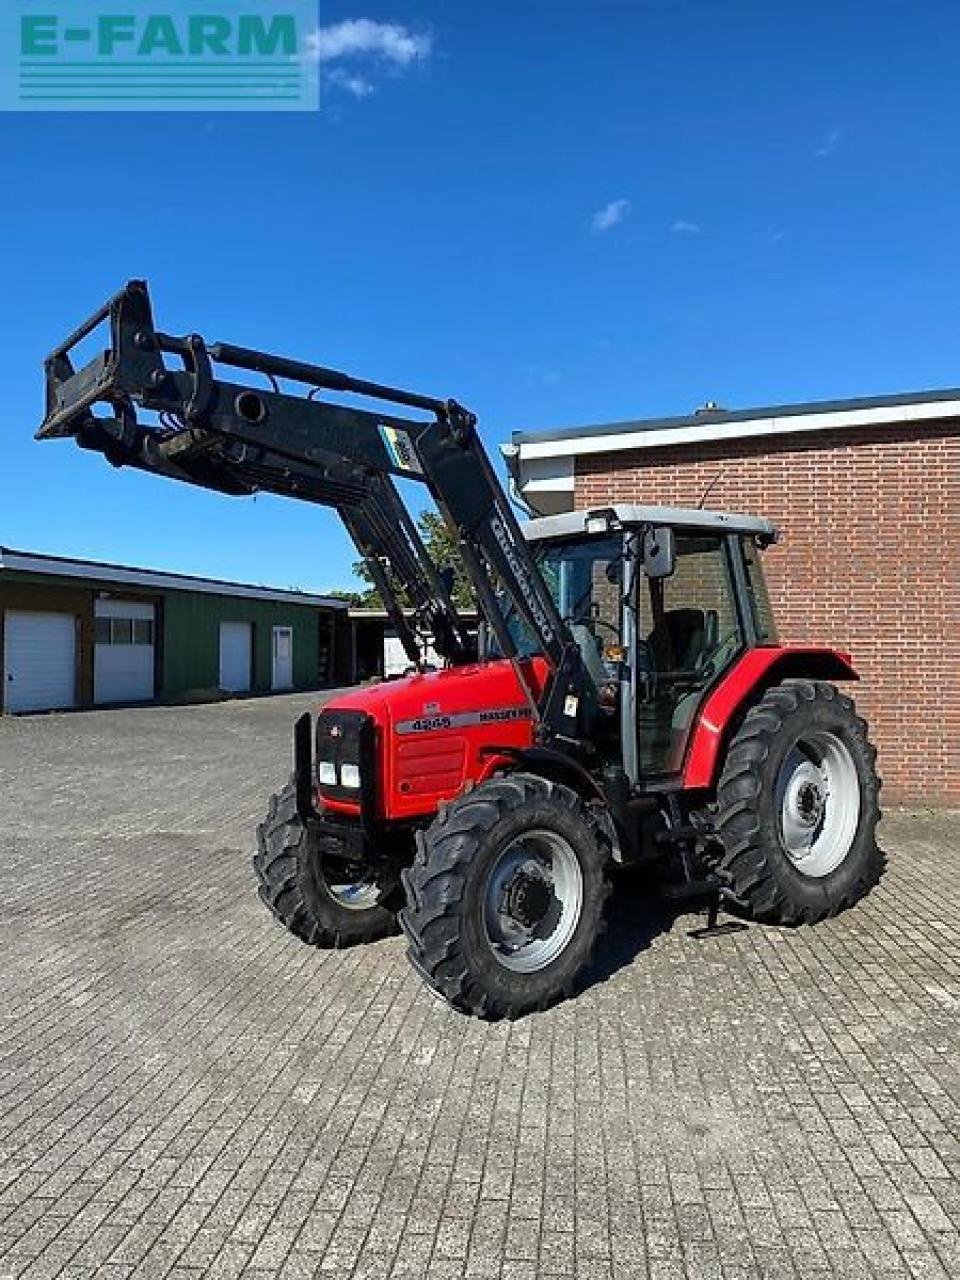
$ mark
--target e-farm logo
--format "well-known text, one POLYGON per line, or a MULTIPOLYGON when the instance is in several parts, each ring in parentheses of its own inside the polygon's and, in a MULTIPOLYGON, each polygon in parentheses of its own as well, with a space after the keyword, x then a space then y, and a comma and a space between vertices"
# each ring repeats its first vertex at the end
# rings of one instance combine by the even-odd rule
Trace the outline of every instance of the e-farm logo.
POLYGON ((0 21, 9 71, 2 89, 5 109, 32 110, 315 110, 318 96, 316 60, 307 56, 307 36, 317 28, 316 0, 257 0, 256 4, 222 0, 62 0, 59 5, 48 0, 13 0, 0 21))

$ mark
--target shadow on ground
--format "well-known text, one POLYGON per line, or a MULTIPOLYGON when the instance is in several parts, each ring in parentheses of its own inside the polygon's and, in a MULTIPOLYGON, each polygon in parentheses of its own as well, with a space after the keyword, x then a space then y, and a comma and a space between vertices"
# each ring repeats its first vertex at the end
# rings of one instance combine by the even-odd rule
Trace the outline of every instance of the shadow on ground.
POLYGON ((701 918, 688 915, 689 908, 679 909, 661 898, 655 880, 636 871, 623 871, 615 876, 606 915, 607 929, 597 946, 593 961, 582 976, 579 986, 580 991, 605 982, 649 948, 656 939, 676 928, 685 927, 688 919, 694 924, 702 923, 701 918))

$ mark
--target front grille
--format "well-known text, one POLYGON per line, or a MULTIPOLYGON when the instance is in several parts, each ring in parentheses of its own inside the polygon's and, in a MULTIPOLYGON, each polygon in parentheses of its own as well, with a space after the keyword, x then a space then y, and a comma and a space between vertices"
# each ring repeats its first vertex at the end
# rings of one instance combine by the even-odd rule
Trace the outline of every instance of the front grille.
POLYGON ((315 773, 319 794, 335 800, 364 804, 370 801, 374 794, 376 768, 374 754, 375 734, 373 721, 364 712, 330 710, 321 710, 317 718, 316 733, 315 773), (358 766, 360 771, 360 787, 344 787, 339 781, 343 764, 358 766), (337 782, 319 782, 319 767, 322 761, 333 765, 337 782))

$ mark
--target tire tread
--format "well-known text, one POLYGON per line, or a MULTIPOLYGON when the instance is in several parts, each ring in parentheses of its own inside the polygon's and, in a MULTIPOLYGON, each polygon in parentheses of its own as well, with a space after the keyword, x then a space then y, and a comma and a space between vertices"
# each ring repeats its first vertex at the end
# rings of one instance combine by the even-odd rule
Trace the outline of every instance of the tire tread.
POLYGON ((380 906, 363 912, 350 912, 347 928, 336 919, 348 910, 338 906, 332 899, 327 909, 311 906, 306 885, 309 870, 307 864, 311 854, 307 833, 297 810, 295 786, 292 782, 271 798, 265 819, 257 829, 257 850, 252 861, 258 884, 258 895, 276 919, 292 934, 307 945, 323 949, 339 949, 380 939, 396 933, 398 928, 394 915, 380 906))
POLYGON ((790 679, 768 690, 747 715, 730 745, 718 787, 714 823, 723 851, 718 868, 732 903, 759 922, 786 924, 815 923, 839 913, 864 897, 881 879, 886 859, 876 843, 875 829, 881 815, 877 801, 880 782, 875 769, 876 751, 869 739, 866 722, 857 715, 852 700, 824 681, 790 679), (787 718, 820 705, 829 705, 859 739, 870 770, 861 774, 862 815, 860 831, 866 847, 855 877, 843 891, 829 891, 825 876, 820 895, 800 897, 790 892, 791 882, 783 872, 783 857, 764 835, 761 811, 764 799, 763 769, 775 749, 787 718))
MULTIPOLYGON (((530 774, 518 773, 495 778, 467 791, 447 805, 430 827, 417 838, 417 854, 411 867, 401 873, 407 901, 398 918, 407 940, 409 961, 428 986, 456 1009, 483 1019, 515 1018, 534 1009, 541 1009, 570 994, 577 975, 565 979, 554 991, 530 1001, 496 997, 486 990, 462 955, 458 911, 466 888, 467 870, 486 833, 501 818, 532 804, 547 802, 558 805, 583 822, 596 842, 601 866, 605 867, 611 855, 610 841, 599 822, 575 792, 557 782, 530 774)), ((596 907, 599 923, 580 971, 586 966, 602 930, 603 912, 610 888, 606 875, 601 875, 596 907)))

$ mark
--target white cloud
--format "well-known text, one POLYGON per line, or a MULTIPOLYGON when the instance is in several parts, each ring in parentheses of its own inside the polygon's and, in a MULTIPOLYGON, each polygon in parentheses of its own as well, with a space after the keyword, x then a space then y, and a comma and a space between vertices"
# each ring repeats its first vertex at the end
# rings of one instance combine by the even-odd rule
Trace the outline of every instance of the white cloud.
POLYGON ((361 98, 368 97, 376 91, 372 82, 364 76, 347 72, 339 68, 332 68, 327 74, 326 81, 343 89, 354 97, 361 98))
POLYGON ((619 198, 609 202, 593 214, 591 221, 591 229, 594 234, 607 231, 621 223, 628 217, 631 211, 631 204, 626 198, 619 198))
POLYGON ((700 225, 694 222, 683 219, 676 219, 671 226, 671 231, 676 234, 695 235, 699 235, 703 232, 700 225))
POLYGON ((829 131, 821 143, 814 152, 815 158, 824 158, 830 156, 837 150, 842 138, 842 132, 838 129, 834 128, 829 131))
POLYGON ((345 58, 368 57, 378 58, 397 67, 405 67, 428 56, 432 47, 432 37, 426 33, 414 33, 402 24, 377 22, 366 18, 346 20, 320 28, 308 37, 308 51, 318 62, 331 62, 345 58))

